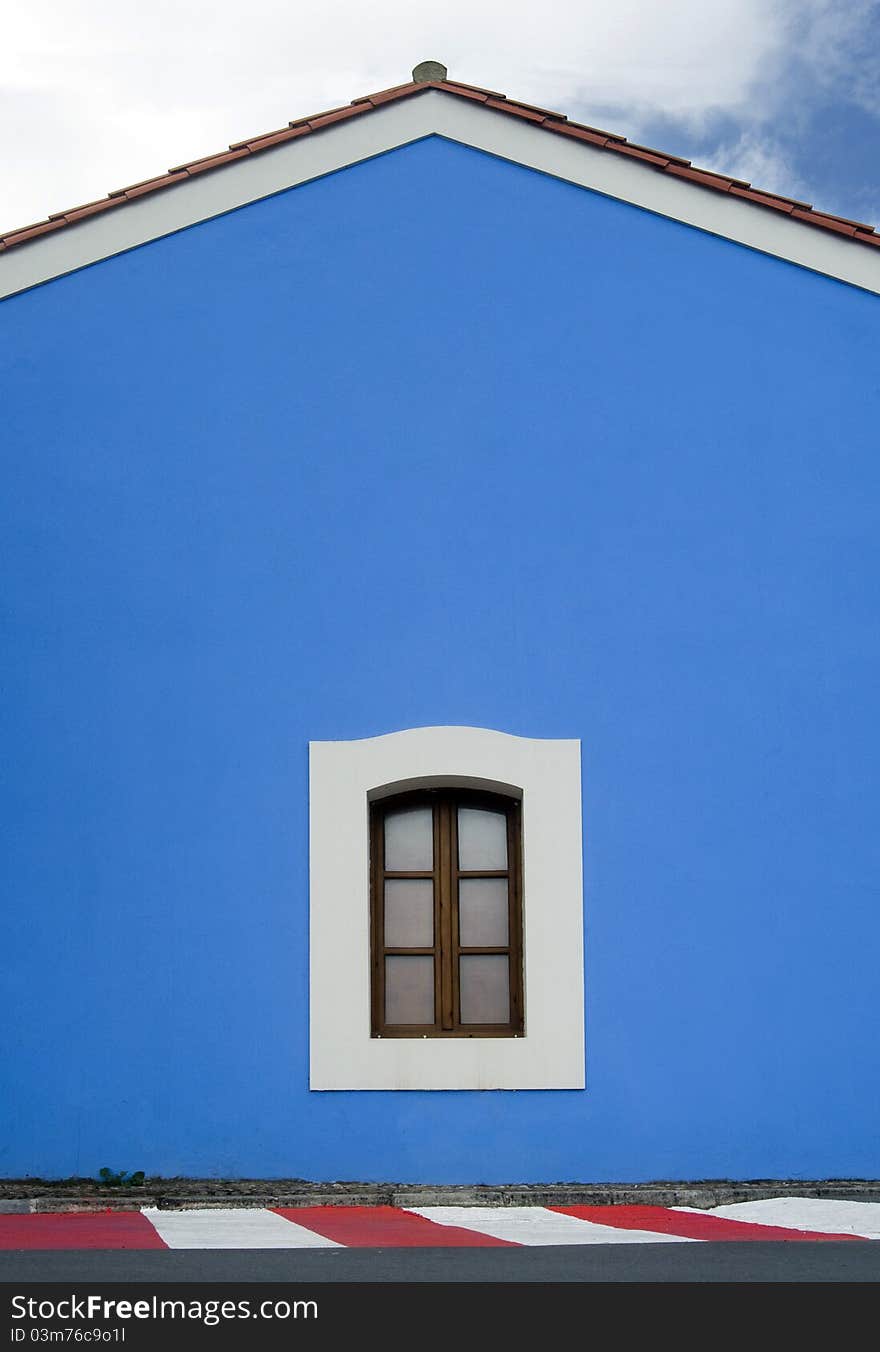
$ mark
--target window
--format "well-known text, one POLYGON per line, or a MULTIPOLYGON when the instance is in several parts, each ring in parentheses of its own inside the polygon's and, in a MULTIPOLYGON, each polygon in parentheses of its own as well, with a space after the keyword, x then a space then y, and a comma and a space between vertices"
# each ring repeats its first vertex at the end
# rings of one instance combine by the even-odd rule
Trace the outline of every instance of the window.
POLYGON ((519 800, 478 791, 435 789, 392 797, 372 803, 370 827, 371 885, 371 1028, 373 1037, 482 1037, 521 1036, 523 1029, 521 840, 519 800))
POLYGON ((412 728, 356 740, 312 741, 309 752, 309 1086, 313 1091, 410 1090, 581 1089, 585 1082, 581 769, 581 748, 578 740, 528 738, 486 728, 440 726, 412 728), (390 1010, 375 975, 376 963, 394 959, 390 1010), (508 903, 506 940, 499 930, 505 879, 508 903), (395 813, 422 809, 423 815, 395 818, 395 813), (385 858, 376 857, 379 827, 385 858), (385 907, 385 882, 395 884, 385 907))

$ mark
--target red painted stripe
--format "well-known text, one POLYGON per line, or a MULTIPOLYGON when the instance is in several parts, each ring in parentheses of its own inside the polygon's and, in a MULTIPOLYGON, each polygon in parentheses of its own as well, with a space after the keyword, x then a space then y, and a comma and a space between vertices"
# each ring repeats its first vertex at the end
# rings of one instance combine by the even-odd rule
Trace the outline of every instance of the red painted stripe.
POLYGON ((658 1206, 644 1205, 621 1206, 613 1205, 571 1205, 547 1208, 580 1219, 623 1229, 635 1229, 675 1235, 685 1238, 710 1241, 782 1240, 787 1241, 831 1241, 852 1240, 858 1237, 848 1234, 832 1234, 733 1220, 711 1215, 676 1211, 658 1206))
POLYGON ((465 1228, 440 1224, 409 1212, 388 1206, 322 1206, 299 1208, 272 1208, 278 1215, 348 1247, 522 1247, 518 1244, 465 1228))
POLYGON ((123 1249, 163 1249, 168 1248, 151 1223, 139 1212, 85 1212, 79 1213, 0 1215, 0 1250, 123 1249))

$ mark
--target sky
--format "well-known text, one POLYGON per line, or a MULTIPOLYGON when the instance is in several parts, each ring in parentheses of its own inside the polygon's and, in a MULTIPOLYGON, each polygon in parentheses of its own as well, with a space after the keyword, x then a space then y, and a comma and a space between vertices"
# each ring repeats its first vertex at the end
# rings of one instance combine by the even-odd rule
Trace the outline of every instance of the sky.
POLYGON ((413 65, 430 58, 446 64, 450 78, 494 89, 797 199, 824 210, 880 226, 880 0, 444 0, 434 6, 407 0, 123 0, 2 0, 0 37, 0 232, 40 220, 244 139, 409 79, 413 65))

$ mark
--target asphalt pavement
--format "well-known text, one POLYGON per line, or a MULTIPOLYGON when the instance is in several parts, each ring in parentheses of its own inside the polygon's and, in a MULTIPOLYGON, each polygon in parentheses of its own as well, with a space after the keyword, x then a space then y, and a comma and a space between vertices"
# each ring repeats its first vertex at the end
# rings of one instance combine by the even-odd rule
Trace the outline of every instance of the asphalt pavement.
POLYGON ((756 1242, 732 1243, 543 1246, 535 1248, 302 1249, 188 1250, 19 1250, 0 1253, 0 1282, 132 1282, 457 1283, 679 1283, 880 1283, 880 1242, 756 1242))

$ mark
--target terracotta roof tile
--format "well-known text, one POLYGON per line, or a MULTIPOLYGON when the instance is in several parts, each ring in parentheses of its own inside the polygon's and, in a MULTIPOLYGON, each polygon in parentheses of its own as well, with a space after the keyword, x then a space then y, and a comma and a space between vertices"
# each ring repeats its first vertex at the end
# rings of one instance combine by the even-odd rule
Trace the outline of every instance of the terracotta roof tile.
POLYGON ((730 188, 730 195, 741 197, 760 205, 775 209, 790 214, 794 209, 793 204, 776 195, 756 190, 749 185, 744 187, 734 186, 730 188))
POLYGON ((511 113, 525 120, 541 124, 548 120, 545 114, 535 112, 522 105, 515 104, 496 98, 489 98, 486 103, 486 107, 509 114, 511 113))
POLYGON ((227 151, 176 166, 167 173, 111 192, 107 198, 51 215, 47 220, 0 235, 0 251, 14 247, 150 193, 160 191, 202 173, 214 171, 247 156, 314 132, 393 102, 433 90, 480 103, 504 115, 513 116, 541 128, 641 162, 660 173, 666 173, 709 190, 727 193, 765 209, 771 209, 816 228, 821 228, 863 244, 880 248, 880 237, 872 226, 814 210, 809 204, 754 188, 744 181, 694 167, 688 160, 627 142, 625 137, 566 120, 565 115, 507 98, 505 94, 456 81, 447 80, 416 83, 410 82, 357 98, 349 104, 289 122, 289 126, 232 144, 227 151))
POLYGON ((732 180, 714 172, 696 169, 691 165, 670 164, 667 167, 666 172, 677 177, 705 186, 728 192, 732 185, 732 180))
POLYGON ((264 142, 269 139, 284 134, 289 134, 290 130, 289 124, 285 124, 285 126, 272 132, 254 134, 254 135, 229 145, 228 150, 238 150, 244 148, 250 148, 253 144, 264 142))
MULTIPOLYGON (((69 208, 63 211, 52 213, 47 219, 51 221, 65 219, 74 213, 77 213, 96 204, 94 200, 76 207, 69 208)), ((100 203, 106 202, 107 198, 95 199, 100 203)))
POLYGON ((647 151, 629 144, 620 143, 612 147, 616 152, 629 155, 662 168, 669 166, 672 162, 669 157, 663 156, 655 152, 647 151))
POLYGON ((417 88, 424 88, 425 85, 418 86, 411 82, 410 83, 392 88, 352 100, 352 106, 359 106, 368 104, 377 107, 385 103, 399 99, 406 93, 412 92, 417 88))
POLYGON ((531 105, 518 100, 512 100, 504 96, 495 96, 498 102, 502 103, 510 110, 519 112, 523 110, 539 115, 543 119, 550 119, 561 122, 567 122, 567 115, 535 105, 531 105))
POLYGON ((351 101, 352 105, 358 105, 364 103, 371 103, 375 105, 400 97, 404 92, 411 92, 418 88, 424 87, 424 85, 420 86, 411 81, 378 92, 357 97, 351 101))
POLYGON ((847 235, 854 236, 857 228, 854 223, 837 219, 826 214, 798 208, 794 208, 791 214, 793 218, 847 235))
POLYGON ((468 84, 460 81, 449 81, 448 79, 442 82, 442 87, 453 90, 460 89, 466 90, 485 95, 489 97, 505 100, 509 97, 502 92, 468 84))
POLYGON ((68 223, 65 217, 62 217, 44 221, 9 232, 2 237, 2 244, 7 248, 14 246, 41 235, 49 233, 59 228, 65 227, 68 223))
POLYGON ((452 92, 458 97, 486 104, 491 96, 485 91, 481 91, 465 86, 451 85, 447 82, 443 83, 436 82, 414 86, 414 89, 432 88, 439 91, 452 92))
POLYGON ((183 170, 175 172, 171 172, 158 178, 145 181, 122 190, 122 196, 128 200, 132 200, 142 195, 186 181, 189 177, 188 171, 183 170))
POLYGON ((193 175, 226 165, 251 153, 245 148, 241 148, 207 156, 195 161, 188 162, 172 167, 168 172, 172 174, 184 173, 193 175))
POLYGON ((245 147, 253 153, 280 144, 287 142, 311 131, 311 127, 307 124, 299 127, 287 127, 276 132, 259 137, 255 137, 246 142, 238 144, 233 148, 238 149, 245 147))
POLYGON ((750 200, 760 199, 762 205, 769 205, 788 210, 796 207, 806 211, 812 211, 812 205, 807 203, 778 194, 753 188, 750 184, 745 184, 746 190, 740 194, 750 200))
MULTIPOLYGON (((628 141, 624 142, 629 151, 633 151, 644 156, 652 156, 657 157, 670 164, 685 166, 691 167, 691 161, 681 157, 662 152, 654 148, 644 146, 628 141)), ((730 179, 731 182, 743 182, 744 186, 749 186, 742 181, 730 179)))
POLYGON ((362 115, 371 111, 372 105, 349 105, 329 113, 318 115, 309 119, 309 125, 314 130, 318 130, 328 125, 362 115))
MULTIPOLYGON (((812 207, 811 215, 822 222, 835 221, 842 219, 824 212, 812 207)), ((844 223, 853 227, 857 230, 866 230, 870 232, 874 230, 874 227, 866 223, 854 220, 848 220, 844 223)))
POLYGON ((574 138, 588 142, 601 148, 605 148, 610 145, 610 139, 607 134, 592 130, 574 123, 562 123, 556 124, 549 121, 544 124, 545 129, 564 134, 574 138))
POLYGON ((72 223, 100 213, 110 208, 114 208, 117 204, 115 199, 106 198, 91 203, 66 213, 64 219, 66 223, 72 223))
POLYGON ((293 127, 307 124, 311 125, 317 121, 354 112, 370 111, 360 106, 356 106, 352 102, 326 110, 321 110, 316 113, 290 120, 289 126, 293 127))

